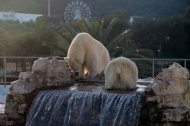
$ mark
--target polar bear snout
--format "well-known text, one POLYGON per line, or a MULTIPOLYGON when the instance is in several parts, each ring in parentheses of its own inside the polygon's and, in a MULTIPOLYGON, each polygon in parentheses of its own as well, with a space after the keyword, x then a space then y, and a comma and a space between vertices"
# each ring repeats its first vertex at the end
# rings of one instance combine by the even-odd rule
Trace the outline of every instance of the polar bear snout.
POLYGON ((75 76, 78 76, 79 74, 79 72, 74 72, 75 76))
POLYGON ((77 70, 73 70, 76 77, 77 76, 79 75, 79 71, 77 70))

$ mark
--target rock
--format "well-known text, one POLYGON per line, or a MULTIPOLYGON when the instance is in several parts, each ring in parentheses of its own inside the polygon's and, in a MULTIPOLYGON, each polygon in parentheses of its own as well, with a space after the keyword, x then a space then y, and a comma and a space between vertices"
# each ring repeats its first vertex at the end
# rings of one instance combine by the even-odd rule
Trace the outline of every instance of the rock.
MULTIPOLYGON (((15 94, 13 95, 12 96, 12 97, 14 100, 15 101, 19 103, 25 103, 26 101, 25 96, 24 95, 26 94, 15 94)), ((10 95, 11 95, 11 94, 7 94, 10 95)))
POLYGON ((69 69, 68 68, 68 63, 64 60, 57 60, 56 57, 54 57, 50 60, 49 60, 46 58, 41 58, 35 61, 33 66, 32 69, 32 74, 29 78, 30 83, 37 83, 42 85, 38 85, 38 87, 42 86, 61 86, 65 84, 66 83, 70 83, 71 79, 70 80, 71 73, 69 69))
POLYGON ((189 79, 189 73, 188 69, 184 68, 179 64, 177 63, 175 63, 172 65, 167 69, 163 69, 163 78, 166 82, 167 81, 182 82, 181 81, 189 79))
POLYGON ((26 110, 27 105, 25 104, 22 104, 18 105, 18 113, 20 114, 24 114, 26 110))
POLYGON ((92 79, 95 80, 101 80, 105 81, 105 79, 104 70, 99 74, 98 72, 97 75, 92 79))
POLYGON ((35 60, 33 65, 32 68, 32 72, 37 73, 44 73, 48 67, 48 64, 49 62, 47 58, 40 58, 36 60, 36 62, 35 60))
POLYGON ((181 65, 177 63, 175 63, 172 65, 167 69, 163 69, 163 73, 158 74, 158 76, 153 80, 155 80, 154 83, 149 85, 146 89, 146 93, 149 94, 161 95, 176 94, 181 94, 185 92, 187 91, 185 90, 189 90, 189 84, 190 84, 188 80, 189 75, 189 71, 185 68, 181 67, 181 65), (161 78, 163 74, 163 79, 158 79, 160 76, 161 78))
POLYGON ((62 60, 57 60, 56 58, 52 58, 52 60, 50 60, 50 67, 48 68, 47 75, 46 80, 47 78, 47 86, 60 86, 65 84, 63 83, 69 83, 70 81, 71 72, 68 69, 67 65, 68 63, 66 61, 62 60))
POLYGON ((14 101, 15 102, 7 102, 5 106, 5 109, 8 109, 17 108, 18 103, 14 101))
POLYGON ((5 109, 5 113, 6 113, 8 118, 17 119, 21 119, 23 117, 17 113, 17 108, 12 108, 14 109, 5 109))
POLYGON ((70 75, 71 77, 71 73, 68 68, 68 64, 66 61, 62 60, 57 60, 56 56, 50 59, 52 60, 48 60, 48 58, 41 58, 35 61, 33 66, 32 67, 32 72, 21 72, 19 75, 19 80, 15 81, 11 83, 10 92, 10 94, 27 94, 31 93, 34 89, 43 87, 54 86, 62 86, 66 83, 70 83, 71 82, 70 75))
MULTIPOLYGON (((155 111, 152 119, 156 122, 161 126, 164 126, 163 124, 165 123, 163 122, 172 122, 174 123, 179 122, 179 124, 178 124, 179 126, 181 121, 182 123, 182 119, 184 123, 185 121, 187 125, 188 123, 186 122, 190 121, 189 114, 189 109, 185 108, 173 108, 175 109, 171 109, 157 110, 155 111), (158 123, 158 122, 162 122, 163 123, 158 123)), ((171 126, 173 126, 172 124, 171 126)))
POLYGON ((149 95, 146 97, 147 104, 155 104, 157 108, 162 109, 160 108, 167 107, 173 108, 176 107, 185 107, 189 109, 190 109, 190 94, 188 93, 183 94, 185 95, 181 94, 177 94, 165 95, 159 95, 155 96, 149 95))
POLYGON ((18 112, 18 114, 24 114, 26 110, 24 109, 20 109, 16 112, 18 112))
POLYGON ((145 90, 146 96, 146 103, 148 107, 147 116, 149 116, 149 120, 151 121, 151 125, 170 126, 186 125, 190 125, 190 94, 189 85, 190 87, 189 78, 189 71, 185 68, 181 67, 181 65, 177 63, 172 64, 168 69, 163 69, 163 72, 159 73, 154 79, 154 82, 148 86, 145 90))
POLYGON ((6 98, 6 102, 10 102, 14 101, 13 97, 11 96, 13 95, 7 94, 6 98))
POLYGON ((24 109, 28 106, 25 104, 20 104, 18 107, 18 109, 24 109))
POLYGON ((167 109, 163 111, 163 116, 162 121, 169 121, 180 122, 181 120, 186 121, 188 121, 190 118, 188 117, 189 113, 189 109, 185 108, 176 108, 174 109, 167 109))
POLYGON ((161 95, 176 94, 181 94, 185 92, 185 85, 184 87, 183 83, 179 83, 169 82, 158 81, 158 82, 151 84, 146 88, 146 93, 149 94, 161 95))
POLYGON ((3 124, 8 125, 10 122, 10 125, 24 125, 25 121, 25 116, 29 110, 30 105, 31 105, 33 100, 40 89, 47 89, 51 87, 63 86, 63 85, 67 84, 71 84, 71 80, 70 75, 71 77, 71 72, 68 68, 68 64, 66 61, 62 60, 58 60, 58 57, 53 57, 49 58, 43 58, 37 59, 34 63, 32 67, 32 71, 30 72, 21 72, 19 75, 19 80, 17 80, 11 83, 10 88, 10 92, 11 93, 7 94, 5 110, 6 119, 4 119, 4 117, 0 118, 0 125, 3 124), (13 122, 8 121, 13 119, 13 122))
POLYGON ((27 82, 29 81, 30 72, 20 72, 19 77, 19 79, 24 81, 27 82))
MULTIPOLYGON (((49 58, 41 58, 35 61, 31 72, 23 72, 19 74, 19 80, 12 82, 10 88, 10 92, 11 93, 7 94, 5 111, 4 115, 0 116, 0 124, 7 125, 25 125, 25 121, 27 113, 29 112, 29 108, 33 100, 37 94, 41 90, 48 89, 53 87, 64 86, 72 91, 85 91, 110 93, 113 91, 104 90, 104 77, 103 73, 99 74, 95 80, 89 81, 83 80, 77 84, 81 86, 73 86, 72 84, 77 82, 71 82, 71 78, 75 79, 75 75, 68 68, 68 63, 63 60, 58 60, 58 57, 51 57, 49 58), (66 84, 70 84, 69 86, 65 86, 66 84)), ((146 104, 142 115, 145 118, 144 123, 152 125, 172 125, 170 126, 179 125, 190 125, 189 120, 190 122, 190 92, 189 71, 178 64, 175 63, 167 69, 163 69, 163 72, 159 73, 154 79, 152 78, 139 79, 138 81, 137 90, 132 91, 129 93, 143 93, 146 98, 146 104)), ((117 93, 123 94, 127 92, 118 90, 117 93)))
POLYGON ((28 80, 29 78, 29 83, 33 83, 32 84, 37 86, 35 87, 41 87, 41 83, 40 85, 39 81, 37 77, 37 74, 33 72, 31 72, 29 77, 28 80))
POLYGON ((10 86, 10 94, 28 94, 32 92, 36 87, 36 85, 33 85, 27 82, 20 80, 15 80, 17 81, 12 82, 10 86))
POLYGON ((8 120, 7 115, 4 113, 0 113, 0 126, 15 126, 15 122, 11 120, 8 120))
POLYGON ((159 80, 163 80, 163 72, 160 72, 154 79, 154 81, 159 80))
POLYGON ((137 84, 144 85, 148 85, 153 83, 153 78, 149 78, 151 77, 143 79, 138 79, 137 82, 137 84))

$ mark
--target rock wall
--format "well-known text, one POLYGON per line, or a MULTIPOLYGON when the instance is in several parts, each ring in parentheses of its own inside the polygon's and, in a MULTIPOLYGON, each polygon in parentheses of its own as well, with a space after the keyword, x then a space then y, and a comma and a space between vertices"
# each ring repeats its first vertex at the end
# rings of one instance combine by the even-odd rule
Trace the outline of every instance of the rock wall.
POLYGON ((148 86, 145 90, 147 107, 145 111, 144 111, 147 115, 145 119, 145 120, 149 121, 149 125, 154 125, 163 126, 161 125, 168 126, 177 126, 181 125, 186 126, 190 125, 190 96, 189 87, 190 89, 189 75, 189 71, 185 68, 183 68, 180 64, 176 63, 172 64, 168 69, 163 69, 163 72, 157 75, 159 76, 155 77, 154 82, 148 86))
POLYGON ((10 93, 7 95, 6 100, 5 110, 5 114, 0 116, 0 125, 5 126, 5 125, 14 126, 23 126, 25 125, 26 117, 33 100, 39 91, 42 90, 48 89, 54 87, 52 88, 60 87, 66 84, 71 84, 71 80, 70 77, 71 73, 69 69, 68 70, 68 65, 66 61, 56 59, 56 56, 51 59, 45 58, 41 58, 35 61, 33 65, 32 70, 31 72, 21 72, 19 76, 19 80, 17 80, 11 83, 10 89, 10 93))
MULTIPOLYGON (((146 105, 141 113, 142 117, 140 119, 141 125, 154 126, 186 126, 190 125, 190 92, 189 71, 178 64, 176 62, 167 69, 163 69, 163 72, 159 74, 155 77, 154 81, 146 80, 145 79, 140 83, 144 83, 151 82, 145 90, 146 100, 146 105)), ((58 88, 64 86, 69 86, 74 84, 71 78, 72 74, 68 68, 68 64, 63 60, 59 60, 55 57, 51 58, 53 59, 43 58, 39 59, 35 61, 31 72, 23 72, 19 74, 19 80, 15 81, 11 83, 10 92, 7 96, 6 100, 5 113, 0 115, 0 126, 24 126, 28 112, 34 98, 35 98, 39 91, 54 88, 58 88)))

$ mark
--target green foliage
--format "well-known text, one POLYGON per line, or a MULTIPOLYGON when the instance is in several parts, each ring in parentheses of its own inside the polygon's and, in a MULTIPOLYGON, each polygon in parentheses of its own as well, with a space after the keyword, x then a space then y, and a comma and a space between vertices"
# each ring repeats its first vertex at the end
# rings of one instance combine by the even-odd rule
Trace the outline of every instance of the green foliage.
POLYGON ((130 57, 154 57, 154 52, 150 49, 139 48, 135 45, 136 43, 132 46, 131 44, 129 45, 125 43, 127 40, 131 39, 132 35, 134 32, 134 30, 126 30, 128 27, 128 22, 127 24, 126 20, 128 17, 126 11, 117 10, 112 13, 112 15, 106 17, 101 20, 93 19, 90 25, 85 19, 84 19, 76 21, 70 24, 64 24, 62 25, 63 31, 58 33, 63 39, 62 44, 58 43, 53 43, 45 42, 45 44, 63 53, 60 55, 62 55, 66 56, 68 48, 74 37, 79 33, 84 32, 88 33, 94 38, 101 42, 107 48, 109 52, 111 57, 125 56, 130 57))
MULTIPOLYGON (((17 21, 0 21, 0 51, 1 55, 17 55, 18 52, 12 53, 17 42, 17 45, 26 45, 23 43, 28 43, 32 48, 36 48, 36 52, 34 52, 34 55, 39 55, 46 53, 38 51, 37 42, 40 48, 45 48, 47 56, 52 51, 47 47, 42 46, 44 45, 48 45, 61 51, 61 55, 67 55, 67 50, 73 38, 80 32, 86 32, 90 34, 105 45, 109 50, 111 57, 123 56, 132 57, 151 57, 155 57, 168 58, 189 58, 190 54, 190 17, 189 15, 190 9, 186 7, 190 4, 190 2, 186 1, 174 2, 167 0, 163 2, 153 0, 153 1, 142 0, 136 1, 131 0, 107 1, 109 0, 102 1, 96 0, 98 1, 85 1, 92 11, 92 15, 97 14, 97 17, 105 17, 102 19, 93 19, 90 24, 84 20, 77 21, 70 24, 63 24, 61 31, 58 32, 62 39, 58 41, 58 36, 54 33, 61 29, 54 28, 56 23, 58 27, 61 19, 57 17, 39 17, 36 22, 29 22, 21 24, 17 21), (165 15, 180 14, 185 14, 169 17, 155 18, 143 17, 134 21, 133 24, 128 24, 129 15, 145 15, 145 11, 149 15, 157 17, 165 15), (126 34, 121 34, 128 29, 130 32, 126 34), (128 43, 128 40, 132 40, 132 43, 128 43), (34 47, 30 42, 34 41, 34 47), (120 11, 115 9, 119 6, 120 11), (157 51, 161 49, 160 55, 157 51), (155 9, 162 6, 163 8, 155 9), (152 11, 154 7, 155 11, 152 11), (33 35, 34 39, 31 39, 33 35), (138 7, 138 9, 134 9, 138 7)), ((47 0, 35 1, 27 1, 20 0, 27 5, 30 3, 34 10, 29 10, 24 12, 33 12, 37 11, 47 13, 47 0), (34 4, 35 2, 38 3, 35 9, 34 4), (37 9, 40 5, 40 11, 37 9)), ((56 0, 51 2, 52 14, 55 12, 55 16, 63 16, 64 8, 70 0, 63 2, 60 0, 56 0)), ((15 1, 8 0, 9 4, 5 1, 2 1, 0 6, 0 10, 6 7, 1 7, 2 6, 12 6, 14 3, 17 8, 20 1, 15 2, 15 1)), ((20 54, 24 55, 33 55, 27 51, 20 54)), ((22 48, 28 50, 35 50, 35 49, 22 48)), ((20 10, 25 8, 24 5, 20 10)))
POLYGON ((9 33, 5 33, 0 41, 1 53, 1 55, 6 56, 29 56, 42 55, 46 55, 50 54, 50 50, 47 47, 43 46, 41 42, 36 38, 35 34, 31 33, 24 33, 18 32, 14 34, 9 33))
POLYGON ((122 20, 127 21, 129 19, 128 15, 126 11, 124 11, 117 9, 119 10, 114 10, 111 16, 118 19, 124 19, 122 20))
POLYGON ((152 57, 154 56, 154 52, 149 49, 137 49, 137 46, 132 45, 134 46, 123 45, 123 44, 127 39, 131 38, 132 34, 133 34, 133 30, 125 30, 119 32, 119 30, 116 31, 118 32, 113 32, 113 30, 115 31, 117 25, 120 24, 126 24, 128 23, 124 22, 121 23, 121 19, 119 19, 113 18, 107 26, 106 28, 104 23, 106 19, 107 19, 108 22, 108 18, 105 18, 101 20, 103 21, 96 20, 98 19, 93 19, 93 20, 90 26, 87 21, 85 19, 79 20, 75 22, 72 24, 64 24, 62 25, 64 32, 59 32, 59 34, 63 39, 62 43, 65 43, 61 46, 56 43, 52 43, 46 42, 45 44, 49 46, 62 52, 62 55, 66 56, 68 47, 72 41, 75 36, 79 33, 84 32, 88 33, 94 38, 101 42, 108 50, 110 54, 111 57, 125 56, 130 57, 152 57), (114 34, 112 33, 118 33, 116 34, 112 35, 114 34))
MULTIPOLYGON (((59 33, 62 37, 63 38, 63 42, 70 45, 70 44, 75 36, 79 33, 81 32, 85 32, 90 34, 91 36, 99 41, 101 41, 105 46, 109 44, 107 40, 107 39, 109 35, 109 33, 114 25, 117 21, 118 20, 114 19, 110 22, 109 26, 105 29, 103 29, 104 20, 100 21, 99 21, 95 19, 92 22, 90 26, 87 21, 84 19, 77 21, 72 24, 64 24, 62 25, 64 32, 65 33, 59 33)), ((65 49, 62 49, 62 51, 64 54, 65 55, 67 54, 67 50, 63 51, 65 49)))
POLYGON ((110 32, 110 37, 109 35, 108 42, 109 40, 111 41, 113 39, 119 34, 128 29, 128 25, 127 21, 128 19, 128 15, 126 11, 118 10, 114 10, 112 14, 107 16, 103 18, 104 21, 103 28, 107 28, 110 22, 113 18, 116 18, 117 19, 117 23, 115 24, 110 32))
POLYGON ((190 19, 190 8, 189 6, 186 10, 185 14, 185 18, 188 19, 190 19))
POLYGON ((4 21, 0 20, 0 28, 4 30, 5 31, 13 33, 20 31, 21 32, 29 32, 33 31, 34 27, 34 22, 29 22, 22 24, 21 24, 17 21, 10 21, 12 20, 8 21, 4 21))
MULTIPOLYGON (((184 33, 186 36, 185 44, 187 49, 188 50, 190 50, 190 6, 186 11, 185 15, 184 28, 184 33)), ((190 58, 190 51, 189 51, 188 52, 185 56, 185 58, 190 58)))
MULTIPOLYGON (((107 39, 110 37, 110 33, 113 29, 114 25, 116 25, 118 20, 114 18, 113 18, 107 27, 108 28, 103 29, 104 21, 105 20, 99 21, 95 19, 92 21, 91 25, 87 24, 89 23, 84 19, 77 21, 72 24, 63 24, 62 28, 63 26, 64 33, 58 33, 62 36, 63 40, 63 43, 70 45, 70 44, 75 36, 79 33, 84 32, 88 33, 94 38, 103 43, 103 44, 109 51, 111 56, 113 56, 115 50, 116 44, 125 39, 126 39, 127 35, 127 33, 122 33, 117 35, 117 37, 110 41, 110 40, 107 39)), ((65 47, 61 48, 60 46, 56 44, 53 45, 49 43, 45 43, 48 45, 59 50, 65 55, 67 54, 67 49, 63 48, 65 47)))
POLYGON ((43 45, 43 42, 49 41, 48 42, 56 43, 57 42, 56 38, 56 34, 52 31, 44 20, 43 16, 42 18, 41 17, 37 21, 35 25, 34 22, 29 22, 21 24, 17 22, 11 21, 0 21, 1 28, 0 31, 0 55, 7 56, 25 56, 44 55, 51 55, 52 52, 51 51, 49 47, 43 45))
POLYGON ((184 29, 184 28, 188 27, 188 24, 186 18, 185 20, 183 16, 176 16, 172 17, 166 17, 155 20, 154 20, 150 18, 145 18, 139 19, 134 21, 130 28, 134 30, 134 33, 132 38, 139 46, 139 48, 146 49, 150 49, 154 51, 154 53, 161 57, 168 58, 182 58, 186 56, 186 55, 189 51, 188 47, 189 47, 187 42, 186 42, 189 30, 187 28, 186 35, 184 29), (162 50, 159 53, 158 50, 162 50), (187 25, 186 27, 184 26, 187 25))
POLYGON ((140 49, 130 48, 131 47, 127 48, 128 49, 124 52, 123 56, 131 58, 152 58, 156 55, 155 54, 152 50, 148 49, 140 49))
POLYGON ((38 17, 36 21, 35 30, 35 35, 37 38, 39 43, 40 42, 44 44, 48 42, 49 43, 56 43, 57 41, 56 35, 54 31, 49 27, 46 21, 45 17, 41 16, 42 17, 38 17))

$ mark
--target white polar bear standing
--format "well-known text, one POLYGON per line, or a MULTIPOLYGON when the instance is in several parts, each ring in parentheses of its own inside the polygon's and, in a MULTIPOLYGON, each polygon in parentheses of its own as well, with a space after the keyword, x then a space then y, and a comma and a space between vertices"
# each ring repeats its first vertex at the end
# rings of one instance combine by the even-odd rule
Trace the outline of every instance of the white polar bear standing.
POLYGON ((87 33, 80 33, 76 35, 69 47, 67 57, 65 57, 65 60, 67 60, 70 68, 72 70, 75 72, 79 72, 79 76, 78 74, 77 78, 84 78, 85 72, 88 72, 88 76, 86 78, 93 79, 96 75, 97 73, 101 73, 104 69, 110 60, 110 57, 108 51, 103 45, 103 44, 95 39, 90 35, 87 33))
POLYGON ((114 59, 109 62, 106 67, 104 71, 105 77, 105 88, 108 89, 135 89, 136 87, 137 82, 138 78, 138 69, 134 62, 127 58, 121 57, 114 59))

